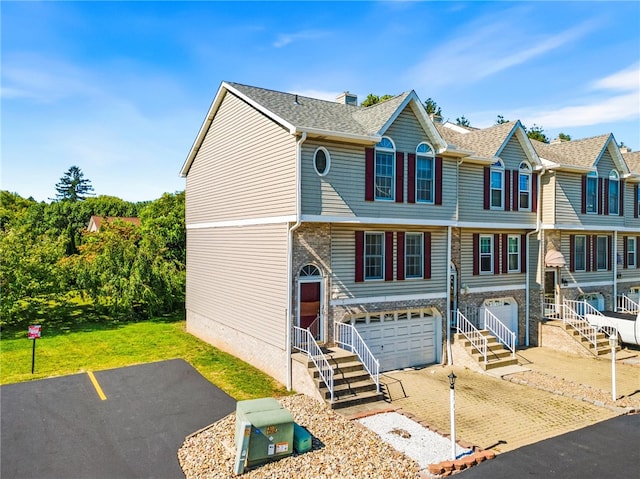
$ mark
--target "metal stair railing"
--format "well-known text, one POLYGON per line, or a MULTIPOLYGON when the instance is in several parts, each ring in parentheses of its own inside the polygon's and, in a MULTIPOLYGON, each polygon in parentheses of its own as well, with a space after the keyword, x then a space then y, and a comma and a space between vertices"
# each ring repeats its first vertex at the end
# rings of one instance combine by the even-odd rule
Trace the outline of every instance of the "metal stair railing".
POLYGON ((369 374, 371 378, 376 385, 376 391, 380 393, 380 382, 379 375, 380 367, 379 360, 374 356, 365 342, 355 327, 348 323, 334 322, 334 337, 337 344, 344 348, 356 353, 358 357, 369 374))
POLYGON ((597 329, 591 325, 579 311, 584 311, 584 304, 589 304, 584 301, 568 300, 564 298, 562 306, 562 319, 563 323, 569 325, 583 337, 587 339, 589 343, 593 345, 595 350, 597 350, 597 329))
POLYGON ((490 331, 511 353, 512 358, 515 358, 515 333, 512 331, 489 310, 485 308, 484 313, 484 327, 490 331))
POLYGON ((617 298, 616 312, 622 313, 635 314, 639 314, 640 310, 640 305, 635 301, 629 297, 625 294, 620 294, 617 298))
POLYGON ((481 354, 484 364, 487 365, 487 358, 488 342, 487 337, 482 334, 480 330, 475 327, 458 309, 456 320, 456 328, 460 334, 461 334, 470 342, 471 346, 481 354))
POLYGON ((314 338, 312 332, 308 329, 304 329, 293 325, 292 330, 292 347, 306 354, 311 359, 318 370, 320 377, 330 392, 330 401, 334 402, 334 383, 333 378, 334 372, 327 358, 324 354, 314 338))
POLYGON ((602 332, 609 337, 617 337, 618 335, 617 326, 612 322, 592 305, 585 301, 583 310, 585 319, 589 322, 591 326, 596 327, 597 330, 602 332))

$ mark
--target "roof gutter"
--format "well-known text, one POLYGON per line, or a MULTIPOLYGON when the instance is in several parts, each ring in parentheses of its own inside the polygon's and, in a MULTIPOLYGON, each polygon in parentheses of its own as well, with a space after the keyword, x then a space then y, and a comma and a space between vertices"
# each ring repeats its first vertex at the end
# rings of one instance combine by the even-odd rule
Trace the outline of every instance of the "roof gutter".
POLYGON ((293 324, 293 308, 292 304, 293 298, 292 290, 293 276, 292 268, 293 264, 293 232, 300 227, 302 221, 301 216, 301 178, 302 144, 307 138, 307 132, 303 130, 301 136, 296 143, 296 221, 293 225, 289 227, 287 239, 288 246, 287 267, 287 308, 285 309, 286 317, 286 352, 287 374, 287 390, 291 391, 293 382, 292 373, 292 340, 291 335, 293 324))

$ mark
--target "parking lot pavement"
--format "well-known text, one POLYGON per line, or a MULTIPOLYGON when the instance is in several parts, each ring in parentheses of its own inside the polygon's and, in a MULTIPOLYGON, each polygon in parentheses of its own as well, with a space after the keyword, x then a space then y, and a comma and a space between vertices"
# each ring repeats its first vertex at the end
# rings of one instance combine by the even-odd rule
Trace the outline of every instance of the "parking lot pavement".
POLYGON ((509 479, 526 476, 571 479, 615 477, 626 478, 638 477, 638 445, 640 441, 640 415, 629 415, 618 417, 572 432, 530 445, 508 453, 499 455, 493 460, 484 462, 461 473, 461 479, 509 479))
POLYGON ((210 383, 182 359, 95 372, 95 385, 87 373, 2 386, 0 390, 1 463, 0 477, 13 478, 171 478, 184 477, 177 459, 177 452, 187 435, 216 421, 235 410, 235 400, 210 383), (101 400, 100 389, 106 398, 101 400))

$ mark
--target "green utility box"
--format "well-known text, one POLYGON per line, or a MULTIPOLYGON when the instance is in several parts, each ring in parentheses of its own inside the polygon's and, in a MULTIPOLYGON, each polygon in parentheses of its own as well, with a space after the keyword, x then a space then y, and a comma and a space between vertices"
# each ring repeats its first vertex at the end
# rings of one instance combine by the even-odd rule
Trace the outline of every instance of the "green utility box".
POLYGON ((294 424, 292 415, 274 398, 263 398, 254 400, 238 401, 236 409, 236 430, 235 435, 236 451, 235 474, 242 474, 245 468, 249 468, 288 456, 293 453, 294 424))
POLYGON ((293 445, 296 452, 300 454, 311 450, 312 446, 312 437, 310 433, 303 427, 294 422, 294 434, 293 445))

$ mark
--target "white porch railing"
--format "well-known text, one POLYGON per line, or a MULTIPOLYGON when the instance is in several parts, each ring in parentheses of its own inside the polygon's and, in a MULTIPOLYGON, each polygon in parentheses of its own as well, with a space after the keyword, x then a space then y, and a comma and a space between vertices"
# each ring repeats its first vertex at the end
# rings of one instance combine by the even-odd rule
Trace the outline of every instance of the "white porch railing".
POLYGON ((342 347, 356 353, 365 368, 376 385, 377 392, 380 392, 380 386, 379 371, 380 369, 379 360, 375 358, 357 330, 351 324, 339 322, 334 322, 334 339, 337 344, 342 347))
POLYGON ((544 297, 542 304, 543 317, 548 318, 556 319, 559 315, 561 309, 561 305, 557 304, 554 297, 544 297))
POLYGON ((506 348, 510 350, 513 358, 515 358, 515 333, 511 330, 492 313, 489 309, 484 309, 484 327, 490 331, 506 348))
POLYGON ((564 299, 562 307, 562 319, 563 323, 569 325, 590 342, 597 350, 597 336, 598 330, 589 323, 583 316, 584 312, 586 301, 578 301, 564 299))
POLYGON ((618 336, 617 326, 591 304, 584 300, 580 301, 565 300, 566 303, 572 304, 574 309, 580 313, 584 320, 588 322, 591 327, 595 328, 597 332, 602 332, 606 335, 616 337, 618 336))
POLYGON ((487 337, 482 334, 480 330, 475 327, 458 309, 457 314, 456 329, 469 341, 473 348, 477 350, 481 355, 486 366, 487 362, 487 352, 488 348, 487 344, 488 342, 487 337))
POLYGON ((635 301, 626 295, 622 294, 617 296, 616 312, 622 313, 635 314, 640 314, 640 305, 635 301))
POLYGON ((324 354, 314 338, 312 332, 308 329, 303 329, 294 325, 292 328, 292 347, 306 354, 311 359, 318 370, 320 377, 329 390, 331 403, 334 401, 334 393, 333 370, 327 358, 324 354))

